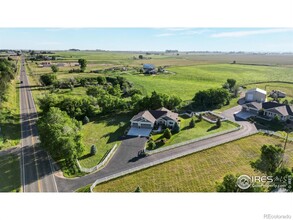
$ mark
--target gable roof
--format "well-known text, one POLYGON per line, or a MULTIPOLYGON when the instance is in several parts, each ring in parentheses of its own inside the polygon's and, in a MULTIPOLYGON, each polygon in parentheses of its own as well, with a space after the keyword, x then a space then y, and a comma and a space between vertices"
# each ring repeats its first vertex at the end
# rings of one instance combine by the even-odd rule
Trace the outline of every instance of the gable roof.
POLYGON ((259 110, 262 108, 262 103, 255 102, 252 102, 244 104, 248 107, 253 108, 259 110))
POLYGON ((144 118, 152 123, 155 123, 156 120, 152 114, 148 111, 141 111, 143 112, 139 112, 137 115, 133 116, 131 120, 136 120, 143 117, 144 118))
POLYGON ((175 113, 163 107, 156 110, 147 110, 140 112, 136 115, 132 117, 131 121, 136 120, 143 117, 144 118, 149 121, 153 123, 155 123, 156 120, 162 117, 167 117, 177 122, 178 120, 178 113, 175 113))
POLYGON ((258 88, 253 88, 255 89, 251 89, 246 92, 247 93, 254 92, 258 92, 264 94, 265 95, 268 93, 266 91, 258 88))
POLYGON ((275 113, 283 116, 288 116, 289 114, 287 110, 287 107, 285 106, 278 106, 280 107, 276 107, 271 109, 266 110, 269 112, 275 113))

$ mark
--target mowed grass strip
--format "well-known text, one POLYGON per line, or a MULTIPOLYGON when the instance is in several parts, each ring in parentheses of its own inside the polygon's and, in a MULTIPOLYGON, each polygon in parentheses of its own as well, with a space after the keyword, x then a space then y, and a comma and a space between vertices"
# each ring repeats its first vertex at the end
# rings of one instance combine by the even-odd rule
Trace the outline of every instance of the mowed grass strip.
MULTIPOLYGON (((284 144, 284 140, 279 138, 258 134, 228 143, 203 151, 168 162, 122 177, 97 185, 94 189, 95 192, 133 192, 137 186, 140 186, 144 192, 216 192, 216 181, 221 182, 224 176, 229 173, 238 174, 244 174, 251 175, 258 174, 250 167, 250 161, 256 160, 260 155, 260 149, 263 144, 284 144)), ((293 143, 289 142, 286 149, 287 166, 291 168, 293 165, 293 143)))
POLYGON ((92 118, 90 122, 82 127, 83 141, 85 146, 85 150, 83 154, 79 159, 80 164, 84 167, 88 168, 92 167, 96 165, 103 159, 107 152, 113 148, 115 144, 120 144, 119 138, 123 135, 126 129, 129 124, 129 121, 132 115, 126 114, 120 114, 112 117, 92 118), (90 155, 90 150, 93 143, 97 148, 97 152, 95 156, 90 155))
MULTIPOLYGON (((236 125, 232 123, 227 121, 222 123, 221 127, 218 128, 215 124, 208 122, 204 120, 197 122, 196 123, 194 128, 190 128, 189 124, 191 120, 192 119, 185 119, 181 117, 180 118, 181 122, 180 123, 180 127, 181 129, 179 133, 172 135, 172 137, 167 141, 165 145, 161 146, 163 147, 183 142, 194 139, 221 132, 232 129, 237 127, 236 125)), ((162 134, 155 134, 157 135, 152 135, 152 139, 155 141, 164 138, 162 134)))
POLYGON ((0 192, 17 192, 19 191, 21 186, 20 179, 20 167, 19 160, 20 160, 18 156, 11 154, 10 155, 0 156, 0 192))

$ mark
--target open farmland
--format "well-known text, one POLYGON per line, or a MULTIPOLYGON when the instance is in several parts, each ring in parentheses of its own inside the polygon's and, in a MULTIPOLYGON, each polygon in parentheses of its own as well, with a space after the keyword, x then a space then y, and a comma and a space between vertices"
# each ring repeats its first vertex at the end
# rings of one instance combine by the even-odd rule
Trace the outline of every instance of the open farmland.
MULTIPOLYGON (((261 173, 256 173, 251 167, 249 163, 259 157, 262 144, 284 144, 282 139, 258 134, 252 136, 228 143, 203 151, 187 156, 131 174, 97 185, 94 189, 95 192, 133 192, 139 185, 144 192, 216 192, 216 182, 221 182, 224 176, 229 173, 237 174, 258 175, 261 173)), ((287 146, 286 152, 287 164, 288 168, 293 166, 293 145, 291 141, 287 146)))
POLYGON ((265 81, 276 81, 293 82, 293 68, 282 67, 255 66, 224 64, 211 64, 207 65, 201 65, 181 67, 171 67, 167 70, 174 73, 149 76, 141 74, 137 75, 125 74, 122 75, 132 82, 133 82, 136 87, 148 94, 155 90, 155 91, 168 94, 178 95, 184 100, 191 100, 196 92, 200 90, 204 90, 210 88, 214 88, 221 87, 228 78, 233 78, 237 80, 237 83, 241 85, 249 83, 265 81))

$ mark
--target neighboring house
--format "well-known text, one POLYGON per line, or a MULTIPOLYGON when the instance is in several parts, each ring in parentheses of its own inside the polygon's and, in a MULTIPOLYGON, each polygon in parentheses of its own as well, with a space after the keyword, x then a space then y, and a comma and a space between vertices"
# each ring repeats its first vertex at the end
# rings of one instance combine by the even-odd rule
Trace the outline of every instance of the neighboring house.
POLYGON ((140 112, 131 119, 131 125, 132 127, 145 128, 153 128, 155 124, 156 125, 166 125, 164 126, 169 127, 173 128, 173 127, 178 121, 178 113, 175 113, 163 107, 162 108, 155 110, 148 110, 140 112))
POLYGON ((47 61, 43 61, 45 62, 41 62, 41 65, 37 65, 40 67, 50 67, 51 66, 51 62, 47 61))
POLYGON ((266 101, 266 97, 267 93, 266 91, 258 88, 256 88, 254 89, 248 90, 245 95, 245 101, 248 102, 264 102, 266 101))
POLYGON ((281 103, 273 102, 272 101, 270 102, 260 103, 256 102, 252 102, 242 105, 242 111, 246 112, 250 112, 256 114, 257 114, 261 111, 263 111, 263 116, 267 117, 272 119, 277 116, 283 121, 290 120, 293 122, 293 106, 291 105, 279 104, 281 103))
POLYGON ((65 63, 57 63, 56 65, 59 67, 64 67, 65 65, 65 63))
POLYGON ((143 66, 143 70, 145 74, 155 74, 156 73, 155 66, 151 64, 144 64, 143 66))
POLYGON ((272 90, 272 91, 269 96, 273 98, 285 98, 286 97, 286 93, 281 91, 276 90, 272 90))

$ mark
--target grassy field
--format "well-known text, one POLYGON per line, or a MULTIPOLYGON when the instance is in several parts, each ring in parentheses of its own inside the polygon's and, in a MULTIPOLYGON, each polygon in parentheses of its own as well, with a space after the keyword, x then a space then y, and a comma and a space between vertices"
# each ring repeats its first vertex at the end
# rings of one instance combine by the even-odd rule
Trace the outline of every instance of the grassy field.
MULTIPOLYGON (((133 192, 139 185, 144 192, 216 192, 216 182, 221 182, 224 176, 229 173, 238 174, 243 174, 252 175, 257 174, 251 167, 249 163, 259 157, 260 153, 260 149, 263 144, 283 144, 283 139, 258 134, 252 136, 228 143, 203 151, 168 162, 122 177, 110 181, 96 186, 94 189, 95 192, 133 192)), ((293 143, 291 141, 287 146, 286 155, 287 167, 293 167, 293 143)))
MULTIPOLYGON (((188 119, 180 118, 181 121, 180 124, 181 131, 179 133, 172 135, 171 139, 170 139, 163 145, 159 147, 163 147, 175 144, 194 139, 202 137, 220 132, 231 129, 236 128, 236 125, 233 124, 229 122, 222 122, 222 126, 219 128, 216 127, 216 125, 203 120, 200 122, 196 122, 196 124, 194 128, 190 128, 189 125, 189 121, 190 123, 191 119, 188 119)), ((152 135, 152 138, 154 141, 159 140, 163 138, 163 134, 155 134, 157 135, 152 135)))
POLYGON ((132 75, 130 74, 123 74, 129 81, 133 82, 136 87, 142 90, 145 94, 149 94, 155 90, 155 91, 172 95, 177 95, 184 100, 191 100, 196 92, 200 90, 204 90, 208 88, 217 88, 222 86, 228 78, 232 78, 236 79, 238 84, 243 84, 264 81, 278 80, 280 81, 293 82, 293 68, 280 67, 255 66, 224 64, 211 64, 207 65, 203 65, 179 67, 172 67, 167 69, 176 74, 165 74, 149 76, 141 74, 132 75))
MULTIPOLYGON (((0 150, 3 149, 11 147, 16 145, 19 144, 20 140, 20 118, 19 113, 20 115, 19 102, 19 91, 18 87, 19 85, 19 81, 16 75, 16 79, 14 79, 8 87, 6 94, 7 101, 3 101, 0 105, 0 125, 1 129, 0 134, 0 150)), ((20 63, 19 61, 18 70, 20 70, 19 68, 20 63)))
POLYGON ((19 191, 21 186, 20 179, 20 172, 19 157, 14 155, 8 155, 4 156, 0 156, 0 192, 17 192, 19 191))
POLYGON ((119 137, 121 137, 124 133, 131 117, 129 114, 121 114, 114 117, 110 117, 100 118, 91 119, 91 122, 83 126, 82 130, 83 138, 83 142, 85 145, 85 150, 83 156, 79 160, 81 165, 88 168, 97 165, 108 151, 110 151, 115 144, 120 144, 119 137), (93 144, 97 146, 97 154, 93 156, 90 155, 90 149, 93 144))

